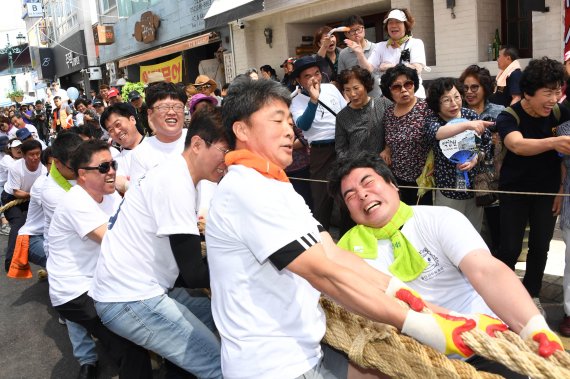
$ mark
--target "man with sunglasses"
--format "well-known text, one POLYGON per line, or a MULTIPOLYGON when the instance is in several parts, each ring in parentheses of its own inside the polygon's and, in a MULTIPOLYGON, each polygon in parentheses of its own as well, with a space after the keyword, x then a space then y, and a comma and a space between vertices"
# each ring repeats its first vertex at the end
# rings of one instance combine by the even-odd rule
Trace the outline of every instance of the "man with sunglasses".
MULTIPOLYGON (((346 38, 361 46, 363 51, 364 56, 367 60, 371 54, 375 51, 377 44, 371 42, 365 38, 365 28, 363 19, 359 16, 353 15, 345 19, 342 24, 344 26, 349 27, 349 31, 344 33, 346 38)), ((338 60, 338 72, 339 76, 343 70, 352 68, 354 66, 359 64, 357 55, 349 46, 341 51, 338 60)), ((377 98, 382 96, 379 86, 380 84, 380 76, 378 72, 373 72, 375 83, 372 90, 369 94, 372 97, 377 98)))
POLYGON ((132 153, 130 179, 131 183, 140 179, 151 168, 159 164, 169 157, 180 154, 184 149, 184 142, 187 131, 184 127, 184 110, 188 98, 184 90, 172 83, 162 82, 147 88, 146 93, 146 100, 148 108, 148 121, 155 134, 145 139, 132 153))
POLYGON ((191 120, 182 154, 176 154, 150 170, 139 181, 133 181, 103 240, 101 254, 90 293, 96 301, 96 309, 105 325, 114 332, 160 355, 180 368, 201 378, 221 378, 220 357, 220 344, 213 332, 215 328, 208 297, 192 297, 184 287, 201 288, 209 287, 208 267, 201 254, 201 240, 197 224, 197 183, 203 180, 218 182, 226 170, 224 159, 228 146, 221 121, 220 110, 196 111, 191 120))
POLYGON ((106 142, 98 140, 88 140, 80 145, 73 153, 70 163, 77 180, 77 185, 71 188, 63 197, 54 214, 48 231, 50 248, 47 263, 50 299, 52 304, 59 314, 66 319, 82 325, 88 332, 97 337, 119 368, 119 377, 153 378, 149 356, 145 349, 109 331, 102 323, 95 310, 93 300, 87 295, 101 250, 100 244, 106 232, 109 219, 116 211, 121 200, 115 189, 114 181, 117 167, 106 142))
MULTIPOLYGON (((50 246, 48 233, 53 215, 58 205, 67 192, 76 184, 76 178, 75 174, 71 168, 71 155, 83 141, 77 133, 70 131, 61 131, 51 145, 53 160, 49 173, 42 188, 40 197, 44 216, 44 227, 43 231, 44 243, 44 250, 47 257, 48 255, 50 246)), ((66 323, 69 338, 73 348, 73 354, 80 366, 80 375, 83 374, 86 378, 93 377, 98 359, 95 342, 85 328, 77 323, 61 319, 60 323, 66 323), (93 375, 89 376, 91 372, 93 375)))

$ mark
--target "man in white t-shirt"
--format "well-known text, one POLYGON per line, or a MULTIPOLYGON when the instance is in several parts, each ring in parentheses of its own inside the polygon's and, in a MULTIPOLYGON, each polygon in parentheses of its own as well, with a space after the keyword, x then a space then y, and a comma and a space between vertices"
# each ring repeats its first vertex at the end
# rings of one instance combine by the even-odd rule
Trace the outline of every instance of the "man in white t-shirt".
MULTIPOLYGON (((30 190, 33 184, 38 177, 47 173, 46 169, 40 162, 40 157, 42 149, 39 141, 33 140, 22 143, 21 148, 23 158, 13 164, 10 168, 8 174, 8 178, 4 186, 4 190, 1 196, 2 204, 8 204, 10 201, 18 199, 29 200, 30 196, 30 190)), ((10 231, 5 260, 5 269, 7 273, 10 266, 15 244, 19 229, 24 225, 28 208, 29 202, 25 201, 26 202, 10 207, 3 213, 10 224, 10 231)))
MULTIPOLYGON (((71 155, 83 141, 76 132, 66 130, 59 133, 51 145, 53 158, 53 163, 41 191, 41 200, 44 218, 43 223, 44 251, 47 257, 49 254, 49 238, 48 233, 53 215, 58 205, 67 192, 76 184, 76 180, 75 174, 71 168, 71 155)), ((68 333, 73 349, 73 354, 80 366, 80 372, 87 374, 94 371, 96 367, 98 359, 95 343, 91 336, 83 326, 68 320, 66 323, 68 333)))
MULTIPOLYGON (((40 141, 42 144, 42 149, 45 149, 46 146, 44 142, 39 139, 37 128, 33 124, 29 124, 25 123, 21 115, 17 114, 11 118, 11 123, 19 130, 27 130, 32 137, 36 140, 40 141)), ((16 135, 22 142, 29 137, 26 133, 26 138, 22 138, 18 135, 18 131, 16 131, 16 135)))
POLYGON ((291 76, 301 87, 302 91, 292 99, 290 110, 295 123, 303 132, 310 145, 311 152, 310 157, 310 178, 318 181, 311 182, 311 189, 313 200, 313 212, 316 218, 325 229, 329 228, 333 205, 333 201, 327 192, 325 183, 319 181, 326 180, 330 167, 336 158, 335 145, 335 134, 336 114, 346 106, 346 102, 343 96, 333 84, 327 83, 321 83, 321 73, 320 62, 316 56, 308 56, 297 59, 294 63, 294 70, 291 76))
MULTIPOLYGON (((47 257, 43 246, 44 240, 43 236, 44 228, 44 216, 41 201, 41 193, 48 175, 41 175, 35 181, 30 190, 30 200, 25 223, 20 229, 18 233, 18 238, 28 237, 28 261, 45 268, 47 257)), ((51 148, 42 151, 41 158, 41 163, 48 171, 52 161, 51 148)), ((41 275, 45 279, 45 270, 41 275)), ((18 246, 18 242, 16 242, 16 249, 18 246)), ((38 276, 40 277, 40 272, 38 272, 38 276)))
POLYGON ((187 129, 183 129, 184 123, 184 111, 187 98, 186 93, 175 84, 163 82, 148 87, 146 93, 146 100, 148 107, 148 121, 156 135, 147 138, 131 153, 130 179, 131 183, 138 180, 151 168, 162 162, 167 158, 181 154, 184 149, 184 143, 187 129))
POLYGON ((208 268, 201 256, 201 241, 198 229, 196 184, 201 180, 218 181, 225 171, 224 157, 227 147, 219 109, 196 112, 193 116, 186 139, 184 153, 169 158, 146 173, 144 177, 131 185, 118 212, 112 219, 102 244, 102 252, 90 293, 96 303, 96 309, 105 325, 114 332, 162 356, 179 367, 201 378, 221 378, 219 341, 213 332, 215 330, 208 297, 191 297, 184 288, 173 288, 180 273, 185 287, 194 288, 210 287, 208 268))
MULTIPOLYGON (((556 349, 563 349, 560 339, 552 332, 517 276, 501 261, 492 256, 484 242, 468 220, 461 213, 446 207, 424 206, 408 206, 400 200, 395 178, 379 156, 365 152, 338 160, 330 176, 329 187, 335 198, 349 210, 351 216, 357 225, 344 235, 338 244, 341 248, 351 251, 363 258, 376 269, 393 274, 404 281, 427 301, 464 314, 496 314, 515 332, 525 339, 541 333, 547 338, 540 345, 559 344, 555 350, 552 345, 544 347, 553 349, 544 355, 552 354, 556 349), (408 268, 403 267, 402 262, 408 262, 408 268)), ((524 378, 510 371, 502 372, 506 367, 496 365, 500 367, 487 367, 484 371, 494 372, 510 378, 524 378)))
POLYGON ((139 133, 136 125, 137 121, 136 116, 135 109, 131 106, 125 103, 117 103, 105 109, 100 118, 101 125, 104 125, 113 141, 120 146, 120 153, 114 157, 118 164, 116 183, 117 190, 124 194, 129 187, 131 159, 133 150, 143 141, 145 137, 139 133))
POLYGON ((92 300, 87 294, 91 284, 101 249, 100 244, 106 232, 109 219, 116 211, 122 198, 116 193, 114 182, 116 163, 112 158, 108 145, 101 140, 89 140, 80 145, 73 153, 71 164, 78 183, 67 192, 54 213, 48 233, 50 250, 47 262, 50 300, 52 304, 61 316, 84 327, 101 342, 119 368, 120 377, 152 378, 152 373, 149 356, 146 350, 115 334, 106 328, 98 317, 92 300))
POLYGON ((224 123, 233 151, 226 155, 228 173, 217 187, 208 216, 206 238, 212 290, 212 312, 222 339, 222 365, 224 378, 280 378, 315 377, 329 371, 341 378, 352 377, 358 369, 348 365, 347 358, 329 349, 323 350, 320 345, 326 326, 324 314, 318 303, 320 291, 349 308, 376 321, 387 322, 441 351, 461 351, 442 333, 442 328, 451 332, 461 325, 471 330, 476 323, 463 317, 453 321, 437 314, 423 314, 404 310, 392 298, 402 287, 403 283, 376 270, 359 258, 337 247, 330 236, 312 216, 302 197, 295 192, 283 170, 291 163, 294 135, 289 107, 290 94, 281 84, 268 80, 253 81, 245 78, 236 80, 230 86, 222 107, 224 123))

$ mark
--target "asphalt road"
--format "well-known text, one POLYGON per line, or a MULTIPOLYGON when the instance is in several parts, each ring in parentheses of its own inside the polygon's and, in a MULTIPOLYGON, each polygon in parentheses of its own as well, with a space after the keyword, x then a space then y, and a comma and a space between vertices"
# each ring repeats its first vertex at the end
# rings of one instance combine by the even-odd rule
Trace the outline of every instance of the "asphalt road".
MULTIPOLYGON (((73 379, 77 377, 79 365, 73 356, 71 344, 68 337, 66 327, 58 323, 58 314, 51 306, 48 293, 48 280, 39 282, 36 273, 39 267, 33 266, 34 277, 30 279, 11 279, 6 276, 3 269, 4 253, 2 253, 2 271, 0 275, 0 378, 6 379, 31 378, 73 379)), ((111 378, 117 375, 117 370, 98 345, 99 365, 98 378, 111 378)), ((0 234, 0 251, 5 251, 7 237, 0 234)))

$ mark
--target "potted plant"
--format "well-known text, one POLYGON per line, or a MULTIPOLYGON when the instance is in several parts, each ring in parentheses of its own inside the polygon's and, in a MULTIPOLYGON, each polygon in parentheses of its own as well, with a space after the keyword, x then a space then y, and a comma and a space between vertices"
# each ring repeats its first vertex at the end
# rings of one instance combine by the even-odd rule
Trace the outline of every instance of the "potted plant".
POLYGON ((21 90, 15 90, 13 91, 8 93, 7 95, 11 100, 19 103, 23 101, 24 95, 23 91, 21 90))

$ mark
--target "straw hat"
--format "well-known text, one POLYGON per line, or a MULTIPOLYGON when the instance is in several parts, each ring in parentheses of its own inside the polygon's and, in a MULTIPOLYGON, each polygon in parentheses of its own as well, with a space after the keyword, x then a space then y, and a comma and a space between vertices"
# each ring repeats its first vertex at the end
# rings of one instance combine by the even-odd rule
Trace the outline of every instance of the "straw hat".
POLYGON ((158 72, 151 72, 148 74, 147 81, 147 85, 160 82, 165 82, 166 80, 162 72, 160 71, 156 71, 158 72))
POLYGON ((210 78, 206 75, 200 75, 196 78, 195 83, 190 84, 196 87, 200 87, 204 85, 209 84, 211 87, 211 91, 213 92, 217 87, 217 85, 216 81, 210 78))

